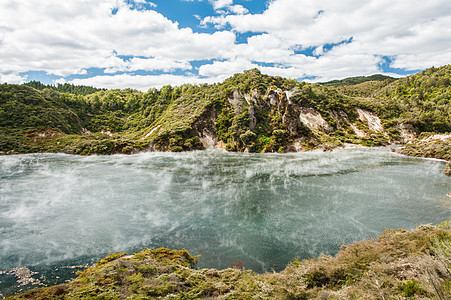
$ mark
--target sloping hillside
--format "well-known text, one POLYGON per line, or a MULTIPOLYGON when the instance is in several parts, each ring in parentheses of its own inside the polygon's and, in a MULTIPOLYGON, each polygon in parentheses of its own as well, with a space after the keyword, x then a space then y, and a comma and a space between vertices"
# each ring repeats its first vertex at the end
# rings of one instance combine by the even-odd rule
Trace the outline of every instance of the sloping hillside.
POLYGON ((426 132, 451 132, 451 65, 447 65, 439 68, 431 68, 420 73, 400 79, 386 86, 375 93, 376 98, 381 99, 384 103, 387 109, 394 107, 392 117, 398 119, 398 123, 410 124, 416 129, 417 133, 426 132))
POLYGON ((144 150, 179 151, 219 147, 232 151, 267 152, 282 152, 308 150, 317 148, 330 149, 347 144, 382 145, 397 142, 403 143, 426 131, 441 133, 451 131, 450 92, 450 66, 430 69, 418 74, 397 80, 378 76, 373 80, 350 80, 327 85, 311 84, 262 74, 256 69, 237 74, 221 83, 210 85, 184 85, 177 87, 166 86, 159 90, 151 89, 145 93, 131 89, 99 91, 85 96, 61 93, 51 89, 37 90, 24 86, 4 84, 0 86, 0 101, 1 153, 58 152, 85 154, 131 153, 144 150))

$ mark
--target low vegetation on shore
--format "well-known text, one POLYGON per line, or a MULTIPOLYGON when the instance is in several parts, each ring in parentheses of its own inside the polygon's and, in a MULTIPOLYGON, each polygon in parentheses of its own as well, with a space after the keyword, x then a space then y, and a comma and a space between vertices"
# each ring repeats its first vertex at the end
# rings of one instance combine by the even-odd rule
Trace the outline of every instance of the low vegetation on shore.
POLYGON ((399 151, 399 153, 406 155, 418 157, 433 158, 446 160, 447 164, 443 172, 447 175, 451 175, 451 134, 444 134, 422 133, 417 139, 410 141, 403 147, 399 151))
POLYGON ((80 272, 77 278, 65 284, 35 289, 6 299, 448 299, 451 295, 451 223, 447 221, 436 226, 423 225, 411 231, 388 229, 375 240, 366 240, 343 246, 335 256, 325 256, 301 261, 295 260, 279 273, 271 272, 260 274, 247 270, 241 265, 235 265, 223 270, 195 268, 196 259, 185 250, 149 249, 130 255, 123 253, 115 253, 101 260, 95 265, 80 272))

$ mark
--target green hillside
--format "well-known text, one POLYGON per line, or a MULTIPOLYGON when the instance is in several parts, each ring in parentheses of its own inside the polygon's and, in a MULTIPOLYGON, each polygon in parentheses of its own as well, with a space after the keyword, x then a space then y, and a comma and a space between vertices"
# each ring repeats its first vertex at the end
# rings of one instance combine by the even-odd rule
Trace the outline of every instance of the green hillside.
MULTIPOLYGON (((350 143, 373 146, 394 143, 402 143, 423 132, 445 133, 451 131, 450 90, 450 66, 442 66, 397 80, 380 75, 353 78, 326 84, 311 84, 262 74, 256 69, 237 74, 219 84, 168 86, 143 92, 131 89, 117 90, 99 90, 89 94, 60 92, 54 89, 33 83, 37 88, 45 87, 40 91, 25 85, 1 84, 0 89, 0 153, 61 152, 87 155, 91 154, 128 153, 145 150, 180 151, 219 147, 232 151, 267 152, 282 152, 308 150, 317 148, 330 149, 350 143)), ((88 87, 73 87, 72 90, 89 91, 88 87)))
POLYGON ((395 78, 388 76, 380 74, 374 74, 376 75, 366 76, 360 76, 347 78, 340 80, 334 80, 322 83, 320 84, 328 86, 351 85, 354 85, 370 81, 384 81, 389 80, 394 82, 395 78))
POLYGON ((38 90, 51 89, 64 93, 69 93, 79 95, 86 95, 94 93, 101 90, 106 90, 104 89, 100 89, 90 86, 76 85, 67 83, 61 84, 59 83, 55 85, 50 85, 44 84, 38 81, 31 81, 23 84, 27 86, 32 87, 38 90))
POLYGON ((418 133, 425 132, 451 132, 451 66, 447 65, 439 68, 431 68, 420 73, 400 79, 383 88, 377 92, 375 96, 379 99, 383 100, 387 110, 392 107, 397 108, 391 110, 392 116, 402 123, 412 124, 416 129, 418 133))

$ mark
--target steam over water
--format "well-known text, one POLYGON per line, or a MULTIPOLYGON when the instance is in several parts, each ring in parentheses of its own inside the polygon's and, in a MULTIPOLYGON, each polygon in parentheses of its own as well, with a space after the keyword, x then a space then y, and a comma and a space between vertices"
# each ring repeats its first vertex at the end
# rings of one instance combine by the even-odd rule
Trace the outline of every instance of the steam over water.
POLYGON ((115 251, 135 252, 147 247, 187 248, 192 255, 202 254, 197 267, 225 268, 234 263, 243 262, 245 268, 260 272, 273 269, 279 270, 296 257, 303 258, 336 253, 341 245, 364 239, 375 238, 386 228, 412 228, 420 224, 437 223, 451 217, 450 201, 446 194, 451 188, 451 179, 442 174, 444 162, 404 157, 392 153, 386 148, 288 154, 247 154, 218 151, 203 151, 183 153, 146 153, 129 156, 120 155, 87 157, 58 154, 44 154, 0 156, 0 271, 22 266, 45 270, 63 265, 89 263, 115 251))

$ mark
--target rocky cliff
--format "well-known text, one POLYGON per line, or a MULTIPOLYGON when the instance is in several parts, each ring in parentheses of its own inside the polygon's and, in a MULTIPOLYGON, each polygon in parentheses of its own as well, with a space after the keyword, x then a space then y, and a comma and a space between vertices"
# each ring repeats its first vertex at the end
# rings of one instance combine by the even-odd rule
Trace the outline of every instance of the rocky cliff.
POLYGON ((166 86, 159 90, 151 89, 145 93, 134 90, 102 90, 86 95, 77 95, 58 92, 52 89, 36 90, 30 87, 4 84, 0 86, 0 153, 61 152, 87 155, 91 154, 132 153, 139 151, 183 151, 218 147, 233 151, 266 152, 283 152, 316 149, 329 149, 350 144, 357 144, 370 146, 394 143, 405 143, 423 132, 445 133, 451 131, 450 95, 451 91, 451 66, 445 66, 440 68, 432 68, 418 74, 397 80, 379 76, 359 79, 355 85, 352 80, 329 84, 311 84, 262 74, 256 69, 237 74, 221 83, 210 85, 184 85, 177 87, 166 86))

